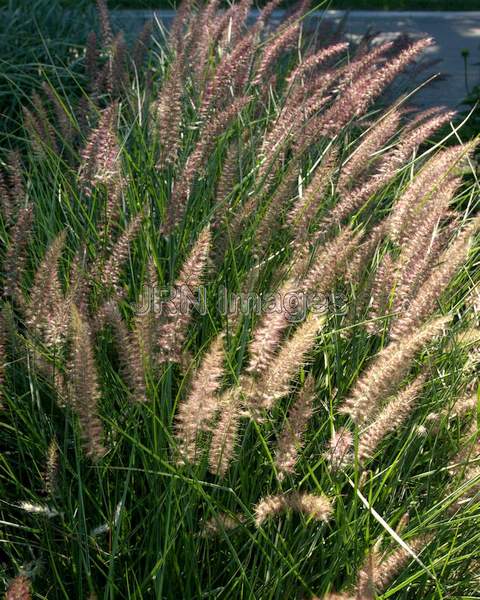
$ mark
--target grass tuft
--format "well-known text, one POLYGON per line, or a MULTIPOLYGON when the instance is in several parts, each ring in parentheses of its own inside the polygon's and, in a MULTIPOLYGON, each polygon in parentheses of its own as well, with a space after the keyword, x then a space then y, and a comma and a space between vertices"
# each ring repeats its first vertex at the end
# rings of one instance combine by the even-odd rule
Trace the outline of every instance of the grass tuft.
POLYGON ((407 105, 411 71, 419 72, 430 41, 401 38, 382 45, 369 35, 355 44, 344 41, 342 30, 313 30, 304 18, 310 7, 302 1, 279 20, 270 19, 275 0, 250 24, 245 0, 221 11, 217 2, 197 6, 185 0, 169 33, 149 24, 130 47, 111 24, 105 2, 99 1, 98 35, 84 35, 73 66, 54 56, 53 70, 65 67, 69 86, 43 72, 34 93, 18 78, 19 120, 2 154, 0 186, 0 399, 0 520, 3 557, 0 572, 7 598, 262 599, 477 598, 480 489, 478 414, 479 315, 478 280, 478 184, 470 159, 478 140, 467 142, 453 114, 443 108, 420 112, 407 105))

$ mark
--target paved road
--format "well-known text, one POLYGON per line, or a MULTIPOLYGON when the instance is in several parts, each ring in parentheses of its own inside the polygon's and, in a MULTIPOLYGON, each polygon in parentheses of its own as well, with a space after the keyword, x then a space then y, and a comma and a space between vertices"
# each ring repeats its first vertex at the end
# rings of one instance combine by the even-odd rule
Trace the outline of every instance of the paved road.
MULTIPOLYGON (((420 90, 412 100, 417 104, 423 106, 443 104, 450 107, 457 107, 466 94, 464 59, 461 54, 463 50, 468 50, 468 84, 470 88, 480 83, 480 12, 405 12, 351 11, 348 17, 346 28, 346 34, 355 39, 369 29, 382 32, 381 37, 388 39, 404 31, 416 38, 426 34, 434 38, 436 44, 427 51, 430 59, 442 59, 440 63, 422 73, 422 79, 426 79, 431 75, 442 73, 443 77, 420 90)), ((130 30, 140 28, 145 20, 153 18, 153 11, 114 11, 114 18, 123 29, 130 30)), ((337 22, 343 17, 344 11, 326 11, 311 18, 327 18, 337 22)), ((173 11, 156 11, 154 15, 168 27, 173 15, 173 11)))

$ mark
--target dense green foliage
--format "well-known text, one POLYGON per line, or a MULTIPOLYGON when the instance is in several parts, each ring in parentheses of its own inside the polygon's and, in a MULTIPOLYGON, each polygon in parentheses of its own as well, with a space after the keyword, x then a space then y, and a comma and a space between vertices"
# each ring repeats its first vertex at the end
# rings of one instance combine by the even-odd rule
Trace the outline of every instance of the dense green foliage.
MULTIPOLYGON (((2 149, 1 283, 0 358, 0 528, 2 547, 0 581, 5 587, 20 573, 32 581, 32 598, 291 600, 320 597, 359 586, 359 573, 378 584, 357 599, 478 599, 479 516, 477 407, 456 413, 457 399, 478 394, 479 306, 473 291, 480 281, 478 239, 464 253, 407 337, 413 338, 432 314, 449 316, 448 324, 418 348, 400 382, 403 387, 423 372, 427 381, 413 409, 361 462, 357 453, 366 428, 339 410, 379 353, 392 351, 396 281, 388 278, 386 305, 373 311, 381 265, 392 264, 392 273, 405 276, 405 256, 423 222, 413 210, 441 205, 443 189, 453 185, 444 208, 412 265, 412 282, 421 257, 433 255, 412 299, 451 258, 448 252, 478 214, 480 187, 472 172, 463 131, 450 131, 434 145, 427 142, 400 109, 393 132, 367 155, 352 181, 341 179, 362 144, 393 111, 380 93, 368 93, 394 63, 390 46, 369 62, 369 44, 335 54, 299 86, 293 108, 285 78, 298 64, 297 48, 308 56, 325 39, 295 38, 257 80, 253 78, 275 41, 254 42, 247 78, 219 79, 217 105, 204 110, 209 83, 246 34, 243 29, 202 45, 192 18, 185 51, 175 40, 167 47, 156 29, 145 57, 128 61, 122 39, 105 36, 93 61, 86 60, 83 49, 69 62, 71 43, 66 41, 43 70, 55 93, 32 98, 31 89, 41 90, 29 64, 25 77, 7 77, 16 102, 27 108, 2 149), (261 316, 250 312, 240 317, 222 314, 218 300, 224 292, 269 295, 300 265, 306 277, 320 255, 318 286, 329 306, 323 327, 271 410, 242 397, 234 456, 223 474, 209 462, 208 438, 220 429, 218 418, 239 406, 218 401, 215 424, 205 428, 201 457, 182 464, 179 412, 195 390, 195 377, 221 331, 225 335, 221 390, 261 386, 269 371, 245 375, 261 316), (160 318, 149 353, 132 342, 144 340, 136 309, 153 281, 169 291, 184 271, 203 267, 206 311, 194 311, 175 360, 165 351, 168 329, 160 318), (309 376, 313 377, 313 409, 295 470, 281 479, 275 457, 277 441, 309 376), (327 519, 316 519, 312 511, 287 510, 258 523, 258 501, 270 495, 299 492, 327 496, 333 505, 327 519), (407 216, 415 226, 405 238, 393 236, 388 220, 425 170, 435 172, 431 157, 449 156, 440 175, 426 182, 407 216), (396 552, 403 544, 415 548, 381 586, 366 559, 377 543, 371 564, 382 567, 378 551, 396 552), (321 169, 310 219, 297 231, 287 218, 321 169), (353 433, 353 453, 345 463, 328 460, 329 443, 343 426, 353 433), (351 192, 378 179, 382 183, 337 219, 328 220, 351 192), (310 99, 324 78, 336 73, 321 103, 303 120, 310 99), (191 178, 188 166, 211 130, 215 133, 191 178), (286 106, 296 127, 290 139, 280 127, 286 106), (213 125, 244 95, 246 100, 218 130, 213 125), (118 310, 121 336, 105 316, 113 306, 118 310), (208 261, 196 244, 209 230, 208 261), (20 146, 22 168, 7 150, 20 146), (441 153, 453 143, 458 144, 455 157, 441 153), (329 246, 351 227, 343 245, 329 246), (372 239, 372 252, 354 266, 372 239), (186 180, 188 193, 175 195, 186 180), (364 95, 370 102, 351 108, 364 95), (388 228, 376 239, 381 222, 388 228), (406 146, 405 161, 396 162, 406 146), (326 113, 339 118, 322 121, 326 113)), ((205 376, 197 384, 204 411, 211 382, 205 376)), ((379 376, 386 391, 382 406, 396 393, 379 376)), ((293 322, 284 335, 290 340, 300 326, 293 322)), ((37 12, 24 27, 37 27, 37 12)), ((201 424, 201 409, 189 418, 201 424)), ((436 116, 423 116, 418 127, 436 116)))
POLYGON ((20 1, 10 2, 8 8, 0 12, 0 139, 4 144, 15 145, 14 141, 6 142, 3 136, 9 134, 15 137, 21 135, 19 128, 21 106, 30 103, 34 90, 39 91, 43 82, 47 80, 69 97, 78 93, 78 77, 81 76, 80 59, 87 34, 93 23, 91 11, 83 14, 83 18, 74 22, 65 15, 65 11, 57 1, 35 0, 27 3, 20 1))

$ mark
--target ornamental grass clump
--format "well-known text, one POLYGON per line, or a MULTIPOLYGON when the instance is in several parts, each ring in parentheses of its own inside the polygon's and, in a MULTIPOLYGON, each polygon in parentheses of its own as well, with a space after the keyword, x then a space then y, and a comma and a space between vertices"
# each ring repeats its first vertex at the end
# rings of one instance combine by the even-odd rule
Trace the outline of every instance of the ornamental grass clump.
POLYGON ((402 38, 382 43, 369 34, 357 42, 347 41, 339 28, 325 21, 316 32, 306 1, 281 14, 273 0, 254 17, 246 0, 225 7, 215 0, 199 5, 186 0, 179 8, 168 32, 148 22, 134 41, 115 29, 104 0, 98 0, 98 29, 85 40, 76 94, 68 95, 50 79, 25 107, 17 149, 1 152, 0 177, 1 296, 0 335, 2 581, 8 598, 306 598, 417 598, 474 597, 480 502, 478 479, 478 311, 474 300, 478 279, 478 181, 466 177, 477 140, 464 142, 461 128, 447 126, 456 115, 444 108, 417 110, 402 86, 414 70, 418 72, 433 41, 402 38))

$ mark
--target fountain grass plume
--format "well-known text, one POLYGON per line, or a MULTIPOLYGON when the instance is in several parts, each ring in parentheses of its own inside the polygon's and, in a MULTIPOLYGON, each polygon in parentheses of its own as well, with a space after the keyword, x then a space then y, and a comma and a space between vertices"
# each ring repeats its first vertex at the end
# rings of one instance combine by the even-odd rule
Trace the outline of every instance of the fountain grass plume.
POLYGON ((391 296, 394 288, 394 282, 395 264, 390 254, 386 253, 382 258, 374 276, 371 292, 371 297, 369 309, 369 318, 374 321, 367 323, 367 329, 372 333, 378 333, 382 327, 381 319, 389 312, 391 296))
POLYGON ((446 288, 454 275, 467 258, 472 242, 472 236, 477 232, 480 225, 480 220, 477 216, 458 236, 451 244, 439 257, 439 264, 430 273, 407 308, 395 318, 391 326, 391 336, 393 340, 399 340, 414 332, 419 324, 427 318, 435 310, 439 298, 446 288))
POLYGON ((124 376, 129 388, 134 402, 146 402, 147 399, 143 358, 139 341, 136 331, 130 331, 122 316, 117 304, 112 301, 107 301, 100 309, 97 316, 97 321, 110 326, 112 330, 115 344, 115 348, 118 354, 121 366, 121 374, 124 376))
POLYGON ((176 415, 175 426, 175 433, 181 459, 187 460, 191 463, 196 461, 199 456, 199 449, 197 445, 197 439, 200 432, 212 432, 214 428, 214 422, 215 418, 222 407, 217 394, 220 388, 224 370, 223 363, 225 358, 223 346, 224 342, 223 335, 219 334, 207 351, 198 369, 193 377, 187 397, 180 405, 176 415))
POLYGON ((278 439, 275 454, 275 463, 279 479, 283 480, 286 475, 294 473, 299 453, 304 445, 304 433, 313 414, 313 403, 315 382, 313 377, 309 375, 304 384, 297 394, 293 404, 289 411, 278 439))
POLYGON ((249 347, 250 362, 247 368, 247 372, 256 377, 266 371, 282 339, 284 333, 289 325, 291 317, 291 311, 284 300, 298 289, 293 279, 287 279, 281 286, 276 295, 280 303, 279 310, 274 310, 263 315, 260 322, 255 329, 249 347))
POLYGON ((27 576, 23 575, 17 575, 9 584, 5 596, 5 600, 31 600, 32 597, 31 592, 31 583, 27 576))
POLYGON ((161 317, 157 333, 161 346, 158 358, 160 362, 173 361, 180 361, 183 345, 191 318, 191 314, 194 303, 194 295, 203 280, 211 249, 211 231, 208 225, 201 232, 183 265, 178 277, 174 283, 172 297, 165 305, 161 317))
POLYGON ((91 131, 84 147, 81 152, 81 160, 79 170, 79 182, 87 197, 91 195, 95 186, 99 184, 109 185, 119 178, 120 168, 120 152, 116 132, 116 122, 118 115, 118 106, 117 102, 113 102, 102 111, 97 127, 91 131))
POLYGON ((145 218, 144 213, 140 212, 132 218, 126 229, 122 232, 116 241, 111 244, 111 250, 109 256, 98 272, 98 281, 107 289, 116 292, 119 290, 120 277, 122 269, 131 252, 131 246, 141 231, 143 222, 145 218))
POLYGON ((304 58, 286 79, 287 86, 291 86, 297 84, 308 76, 311 76, 312 72, 329 62, 333 58, 347 50, 349 44, 345 42, 340 42, 321 49, 304 58))
POLYGON ((327 321, 325 316, 311 313, 304 321, 283 344, 278 353, 273 359, 267 370, 265 371, 259 384, 258 394, 260 398, 260 405, 267 409, 272 408, 276 401, 289 393, 292 380, 298 373, 315 344, 319 332, 327 321))
POLYGON ((383 399, 396 391, 402 380, 412 367, 412 362, 416 354, 427 344, 442 333, 452 317, 449 315, 445 317, 439 317, 429 322, 410 336, 389 344, 382 350, 361 375, 349 396, 341 405, 340 412, 351 416, 356 423, 364 423, 377 411, 383 399))
POLYGON ((441 184, 446 182, 451 176, 453 168, 473 150, 474 144, 470 144, 454 146, 438 153, 428 160, 421 170, 414 178, 396 202, 388 219, 388 228, 390 237, 397 243, 401 243, 404 238, 405 232, 409 231, 414 216, 419 204, 423 199, 436 191, 441 184))
POLYGON ((226 476, 228 470, 235 456, 236 447, 239 437, 239 428, 242 415, 239 394, 235 388, 231 388, 224 393, 219 400, 220 415, 214 427, 208 454, 208 462, 210 472, 221 477, 226 476))
POLYGON ((286 50, 294 48, 297 42, 298 37, 300 34, 300 26, 298 22, 294 22, 287 26, 275 38, 275 36, 266 44, 261 58, 257 67, 253 81, 253 85, 259 85, 265 82, 268 77, 270 70, 278 59, 286 50))
POLYGON ((336 148, 327 152, 321 163, 315 171, 310 182, 304 191, 303 196, 296 201, 286 217, 293 234, 296 246, 302 246, 308 238, 308 232, 309 228, 314 221, 316 215, 324 200, 323 196, 327 194, 329 186, 332 184, 332 178, 336 167, 337 153, 336 148))
POLYGON ((359 438, 358 449, 358 460, 363 463, 374 455, 374 453, 382 439, 390 432, 395 432, 409 417, 414 407, 426 379, 424 375, 420 375, 410 384, 387 403, 361 433, 359 438))
POLYGON ((177 159, 181 143, 181 130, 183 109, 182 105, 183 91, 183 81, 182 83, 184 57, 182 52, 178 51, 173 58, 168 75, 163 83, 159 96, 155 104, 154 109, 158 128, 161 132, 160 144, 161 144, 160 154, 156 168, 160 170, 175 164, 177 159))
POLYGON ((402 51, 393 59, 380 67, 352 80, 351 84, 346 86, 345 90, 328 110, 322 116, 322 133, 328 137, 333 137, 353 118, 363 113, 391 83, 417 56, 432 44, 432 39, 426 38, 414 42, 402 51))
POLYGON ((111 46, 113 40, 113 36, 109 12, 107 4, 105 0, 96 0, 97 9, 101 28, 102 40, 105 49, 111 46))
POLYGON ((200 169, 205 166, 205 162, 209 154, 213 149, 217 140, 218 136, 222 135, 232 122, 236 118, 250 101, 250 97, 241 97, 236 99, 227 107, 223 110, 218 112, 206 125, 202 130, 200 137, 179 175, 178 179, 174 185, 167 209, 167 213, 164 228, 165 233, 170 233, 180 223, 186 212, 189 198, 195 178, 199 173, 200 169))
POLYGON ((331 500, 323 494, 313 494, 302 492, 291 492, 293 493, 273 495, 262 498, 254 507, 255 523, 259 528, 268 519, 280 514, 288 510, 292 510, 303 514, 308 518, 319 521, 326 522, 330 519, 333 510, 331 500))
POLYGON ((460 184, 460 180, 456 178, 446 182, 443 188, 436 193, 419 208, 412 228, 412 232, 402 246, 395 268, 395 291, 392 311, 395 315, 392 326, 392 334, 394 338, 398 323, 403 317, 403 313, 410 303, 414 299, 420 288, 436 267, 441 254, 445 249, 445 245, 448 241, 443 233, 449 233, 448 228, 441 228, 449 215, 449 206, 460 184))
POLYGON ((68 331, 68 317, 70 309, 58 275, 59 260, 63 252, 66 239, 66 232, 62 231, 48 248, 43 259, 36 272, 29 299, 26 308, 26 322, 32 333, 40 338, 47 346, 52 348, 65 343, 68 331))
POLYGON ((345 192, 354 184, 358 187, 358 182, 364 180, 366 174, 372 161, 379 160, 378 154, 397 131, 399 127, 401 118, 401 111, 398 109, 393 109, 385 114, 378 120, 361 141, 357 148, 350 154, 348 160, 341 170, 341 173, 337 184, 340 191, 345 192))
POLYGON ((3 265, 4 273, 3 292, 4 296, 12 298, 20 306, 24 305, 22 285, 22 277, 25 273, 28 255, 27 256, 34 218, 32 205, 29 203, 19 208, 16 220, 9 232, 10 238, 3 265))
POLYGON ((92 460, 96 461, 102 458, 106 452, 103 442, 104 433, 102 423, 98 414, 98 405, 101 396, 97 369, 94 352, 92 335, 90 327, 84 316, 80 314, 76 307, 72 305, 70 322, 71 332, 71 357, 68 380, 70 395, 70 403, 79 420, 86 453, 92 460))

